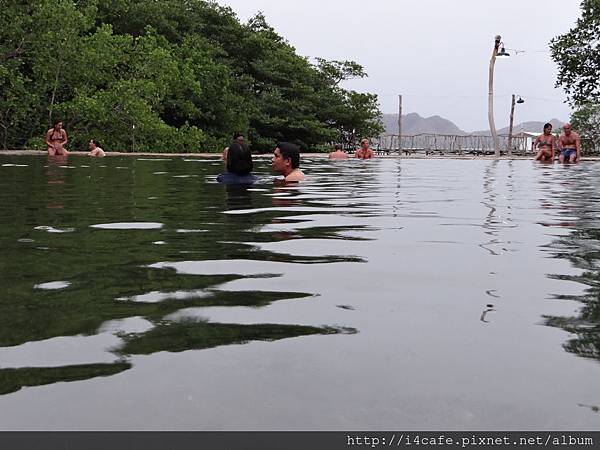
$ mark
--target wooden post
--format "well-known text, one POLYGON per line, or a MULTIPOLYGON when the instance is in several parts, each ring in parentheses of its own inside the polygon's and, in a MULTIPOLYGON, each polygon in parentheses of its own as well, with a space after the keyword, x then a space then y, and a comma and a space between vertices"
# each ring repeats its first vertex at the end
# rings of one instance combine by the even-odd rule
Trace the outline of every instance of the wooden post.
POLYGON ((402 124, 401 126, 402 118, 402 95, 399 95, 399 103, 398 124, 398 154, 401 154, 402 150, 402 143, 401 139, 402 131, 402 124))
POLYGON ((501 36, 497 35, 495 38, 495 42, 489 66, 489 79, 488 106, 488 118, 490 129, 493 139, 494 145, 494 149, 495 157, 500 157, 500 149, 499 140, 495 126, 493 114, 493 81, 494 67, 500 44, 501 36))
POLYGON ((515 96, 513 93, 512 98, 511 106, 510 119, 509 126, 508 147, 508 156, 512 156, 512 152, 513 130, 513 120, 514 116, 515 100, 515 96))

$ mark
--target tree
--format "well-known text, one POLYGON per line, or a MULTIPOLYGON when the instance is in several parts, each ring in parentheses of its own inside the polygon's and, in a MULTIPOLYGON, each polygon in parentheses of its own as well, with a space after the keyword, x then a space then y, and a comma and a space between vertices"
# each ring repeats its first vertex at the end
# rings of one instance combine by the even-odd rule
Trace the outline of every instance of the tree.
POLYGON ((353 61, 328 61, 318 58, 314 64, 300 54, 259 14, 242 24, 231 9, 212 2, 195 0, 6 0, 0 10, 0 144, 5 148, 44 148, 43 135, 53 118, 60 117, 69 131, 71 149, 85 149, 90 138, 96 138, 109 150, 180 151, 221 151, 235 132, 247 133, 255 150, 271 150, 276 142, 282 140, 294 142, 306 150, 339 139, 349 128, 363 134, 378 132, 380 121, 376 96, 349 91, 339 86, 343 80, 367 76, 362 67, 353 61))
POLYGON ((581 5, 582 15, 577 21, 576 26, 565 34, 552 39, 550 44, 551 54, 558 67, 557 87, 561 85, 567 94, 570 104, 575 105, 584 102, 600 100, 600 49, 600 0, 584 0, 581 5))
POLYGON ((580 104, 571 116, 571 123, 573 128, 577 130, 582 138, 581 142, 583 150, 588 152, 600 150, 600 147, 598 139, 600 139, 600 103, 596 102, 587 102, 589 103, 580 104))
POLYGON ((582 143, 584 150, 591 150, 600 137, 600 82, 600 19, 600 0, 583 0, 581 5, 582 15, 577 21, 576 26, 567 33, 552 39, 550 44, 551 54, 558 67, 557 87, 562 86, 567 95, 569 104, 576 110, 570 119, 583 138, 582 143))

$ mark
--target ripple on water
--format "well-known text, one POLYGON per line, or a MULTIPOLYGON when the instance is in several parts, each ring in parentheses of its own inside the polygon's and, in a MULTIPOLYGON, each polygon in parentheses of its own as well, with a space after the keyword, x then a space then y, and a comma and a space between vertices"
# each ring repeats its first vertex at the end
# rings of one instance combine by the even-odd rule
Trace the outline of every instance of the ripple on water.
POLYGON ((264 261, 244 259, 225 259, 223 260, 215 260, 164 262, 160 262, 149 265, 146 267, 158 269, 174 269, 178 274, 197 275, 229 275, 234 274, 244 276, 256 276, 271 275, 276 276, 295 264, 291 263, 270 261, 264 261))
POLYGON ((72 228, 68 228, 60 229, 49 226, 38 226, 33 229, 44 231, 46 231, 50 233, 69 233, 74 231, 76 229, 72 228))
POLYGON ((159 291, 154 291, 143 294, 131 296, 125 296, 116 298, 115 301, 125 301, 141 303, 158 303, 167 300, 184 300, 194 298, 205 298, 213 295, 215 293, 204 290, 191 290, 185 291, 180 291, 167 292, 159 291))
POLYGON ((55 281, 51 282, 48 282, 34 285, 35 290, 36 289, 40 289, 51 290, 63 289, 69 286, 71 284, 67 281, 55 281))
POLYGON ((167 158, 136 158, 137 161, 171 161, 171 159, 167 158))
POLYGON ((203 229, 177 229, 176 232, 179 233, 201 233, 208 232, 211 230, 203 229))
POLYGON ((127 229, 159 229, 163 227, 163 223, 147 222, 120 222, 116 223, 112 223, 98 224, 90 225, 91 228, 108 229, 122 230, 127 229))

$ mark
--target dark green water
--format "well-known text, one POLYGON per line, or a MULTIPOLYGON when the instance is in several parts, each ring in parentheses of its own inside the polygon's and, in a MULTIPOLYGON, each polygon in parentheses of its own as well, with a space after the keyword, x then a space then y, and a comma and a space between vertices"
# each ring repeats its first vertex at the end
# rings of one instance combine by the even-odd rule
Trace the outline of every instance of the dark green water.
POLYGON ((122 158, 50 160, 44 157, 0 157, 0 281, 0 424, 3 429, 522 429, 598 429, 600 332, 599 290, 600 246, 600 164, 587 163, 572 167, 536 165, 530 161, 454 161, 448 160, 302 161, 309 180, 299 186, 275 187, 267 160, 256 163, 262 182, 249 188, 217 185, 213 180, 222 168, 218 161, 176 158, 122 158))

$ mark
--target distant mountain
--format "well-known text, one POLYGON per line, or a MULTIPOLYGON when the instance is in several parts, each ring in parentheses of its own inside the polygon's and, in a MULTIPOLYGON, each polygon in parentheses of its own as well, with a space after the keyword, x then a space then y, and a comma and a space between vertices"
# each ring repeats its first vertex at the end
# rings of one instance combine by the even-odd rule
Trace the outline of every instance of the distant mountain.
MULTIPOLYGON (((538 132, 542 134, 544 126, 546 122, 532 121, 527 121, 517 125, 513 125, 513 133, 516 134, 522 130, 532 132, 538 132)), ((553 127, 553 131, 557 130, 563 126, 564 122, 557 119, 553 119, 548 122, 551 123, 553 127)), ((497 130, 498 134, 509 135, 509 126, 497 130)), ((490 131, 488 130, 475 131, 473 134, 478 135, 491 135, 490 131)))
MULTIPOLYGON (((490 129, 470 132, 466 132, 460 129, 452 122, 437 115, 425 118, 416 113, 411 113, 402 116, 402 135, 433 134, 464 135, 469 134, 487 136, 491 135, 490 129)), ((522 130, 542 133, 545 122, 529 121, 513 125, 513 133, 518 133, 522 130)), ((383 114, 383 120, 386 134, 397 134, 398 127, 397 122, 398 114, 383 114)), ((565 123, 553 118, 550 122, 555 130, 561 127, 565 123)), ((498 130, 498 134, 508 135, 509 131, 509 126, 498 130)))
MULTIPOLYGON (((402 116, 402 135, 415 135, 424 133, 461 135, 468 134, 458 128, 455 124, 448 120, 436 115, 431 117, 425 118, 416 113, 412 113, 402 116)), ((386 134, 398 134, 398 127, 397 123, 398 119, 398 114, 384 114, 383 118, 386 134)))

